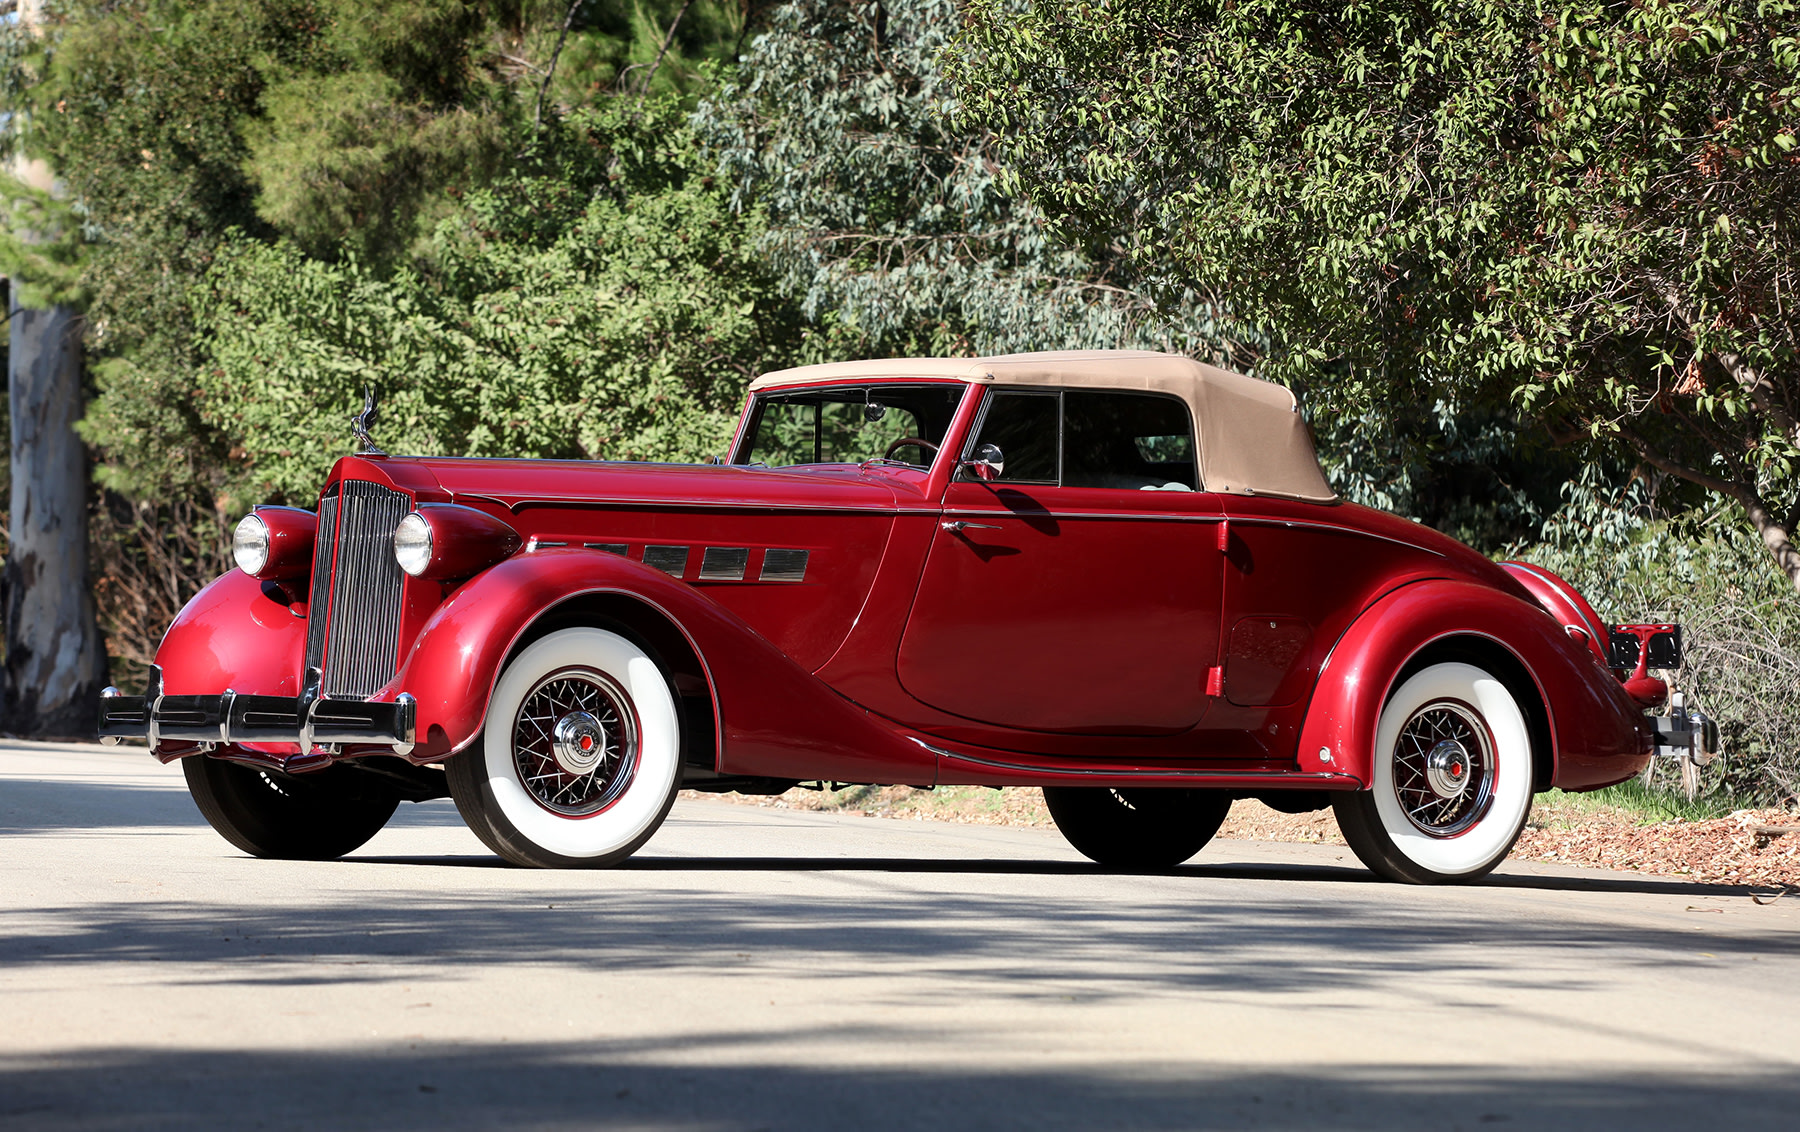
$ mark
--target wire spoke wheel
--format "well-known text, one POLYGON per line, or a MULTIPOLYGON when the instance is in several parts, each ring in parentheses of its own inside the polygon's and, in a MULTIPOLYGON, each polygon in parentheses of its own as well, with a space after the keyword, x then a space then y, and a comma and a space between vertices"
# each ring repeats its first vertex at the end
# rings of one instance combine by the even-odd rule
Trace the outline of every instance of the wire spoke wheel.
POLYGON ((1524 826, 1532 798, 1533 764, 1531 741, 1523 710, 1507 684, 1486 669, 1466 662, 1435 663, 1413 673, 1390 694, 1376 727, 1369 789, 1335 794, 1331 803, 1346 840, 1366 866, 1388 879, 1421 884, 1463 882, 1485 875, 1505 858, 1524 826))
POLYGON ((538 804, 555 813, 573 816, 595 813, 605 808, 629 784, 638 754, 638 724, 628 698, 615 681, 596 671, 575 668, 561 670, 544 679, 528 694, 518 710, 513 728, 513 756, 521 781, 538 804))
POLYGON ((651 837, 668 813, 680 784, 682 739, 679 705, 665 667, 633 639, 611 631, 583 626, 552 632, 523 649, 505 668, 495 686, 477 742, 445 762, 450 791, 463 818, 482 841, 510 863, 534 867, 604 867, 626 859, 651 837))
POLYGON ((1430 836, 1449 837, 1462 833, 1478 821, 1492 800, 1495 772, 1492 740, 1477 713, 1466 704, 1439 700, 1414 713, 1401 729, 1394 755, 1393 791, 1410 822, 1430 836))

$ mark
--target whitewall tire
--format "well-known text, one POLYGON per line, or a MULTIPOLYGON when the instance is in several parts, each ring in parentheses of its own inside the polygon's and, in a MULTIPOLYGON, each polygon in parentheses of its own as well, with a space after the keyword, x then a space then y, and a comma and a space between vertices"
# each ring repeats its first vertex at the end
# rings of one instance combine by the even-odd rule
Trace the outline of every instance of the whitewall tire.
POLYGON ((1491 871, 1510 852, 1529 815, 1533 789, 1533 759, 1525 715, 1507 686, 1488 671, 1467 663, 1437 663, 1412 674, 1393 693, 1380 716, 1374 749, 1372 789, 1333 796, 1333 804, 1341 831, 1363 864, 1387 878, 1410 883, 1451 883, 1476 879, 1491 871))
POLYGON ((681 733, 678 703, 665 671, 647 651, 622 635, 597 628, 571 628, 552 633, 528 646, 508 664, 495 687, 479 742, 445 762, 452 795, 468 826, 494 851, 513 864, 541 867, 604 867, 626 859, 651 837, 666 816, 680 785, 681 733))

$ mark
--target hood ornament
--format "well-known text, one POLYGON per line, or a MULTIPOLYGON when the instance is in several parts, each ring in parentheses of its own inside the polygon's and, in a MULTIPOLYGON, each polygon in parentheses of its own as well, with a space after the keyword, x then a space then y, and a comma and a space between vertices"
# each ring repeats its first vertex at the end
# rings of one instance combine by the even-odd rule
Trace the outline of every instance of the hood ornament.
POLYGON ((365 385, 365 402, 362 411, 351 419, 353 438, 356 445, 355 455, 387 455, 384 451, 375 445, 368 430, 376 423, 378 415, 376 394, 372 385, 365 385))

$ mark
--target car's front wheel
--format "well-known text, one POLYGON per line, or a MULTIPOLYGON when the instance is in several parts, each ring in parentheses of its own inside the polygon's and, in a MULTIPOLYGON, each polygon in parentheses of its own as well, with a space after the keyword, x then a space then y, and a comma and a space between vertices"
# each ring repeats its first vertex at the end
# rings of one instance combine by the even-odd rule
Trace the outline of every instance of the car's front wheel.
POLYGON ((1392 880, 1419 884, 1452 883, 1476 879, 1488 873, 1509 853, 1524 826, 1532 798, 1532 752, 1525 717, 1510 690, 1489 671, 1464 663, 1439 663, 1413 673, 1391 696, 1378 723, 1371 790, 1333 795, 1333 805, 1340 829, 1358 858, 1373 871, 1392 880))
POLYGON ((384 827, 398 806, 399 796, 377 777, 349 766, 336 766, 303 775, 290 775, 197 754, 180 760, 190 793, 207 822, 231 844, 253 856, 279 859, 324 860, 337 858, 363 845, 384 827))
POLYGON ((1189 859, 1209 842, 1221 826, 1232 804, 1230 793, 1199 789, 1044 787, 1045 802, 1059 830, 1076 850, 1104 866, 1131 869, 1171 868, 1189 859))
POLYGON ((670 809, 680 783, 680 726, 677 701, 665 671, 648 652, 622 635, 597 628, 572 628, 549 634, 524 649, 505 669, 495 687, 480 741, 445 762, 450 792, 466 823, 489 848, 513 864, 538 867, 605 867, 626 859, 652 836, 670 809))

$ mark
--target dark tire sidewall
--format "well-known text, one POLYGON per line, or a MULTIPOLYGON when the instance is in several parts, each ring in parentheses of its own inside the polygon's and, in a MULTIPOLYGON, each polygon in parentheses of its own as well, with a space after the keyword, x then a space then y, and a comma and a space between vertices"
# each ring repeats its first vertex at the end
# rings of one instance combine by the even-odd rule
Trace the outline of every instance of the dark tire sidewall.
POLYGON ((1214 837, 1230 810, 1232 796, 1220 791, 1172 788, 1137 788, 1045 787, 1045 802, 1062 835, 1083 855, 1107 867, 1137 870, 1155 870, 1175 867, 1198 853, 1214 837))
POLYGON ((253 856, 277 859, 325 860, 340 857, 361 847, 384 827, 399 804, 398 794, 351 767, 332 767, 303 776, 285 774, 197 754, 180 760, 190 794, 208 823, 232 845, 253 856))

